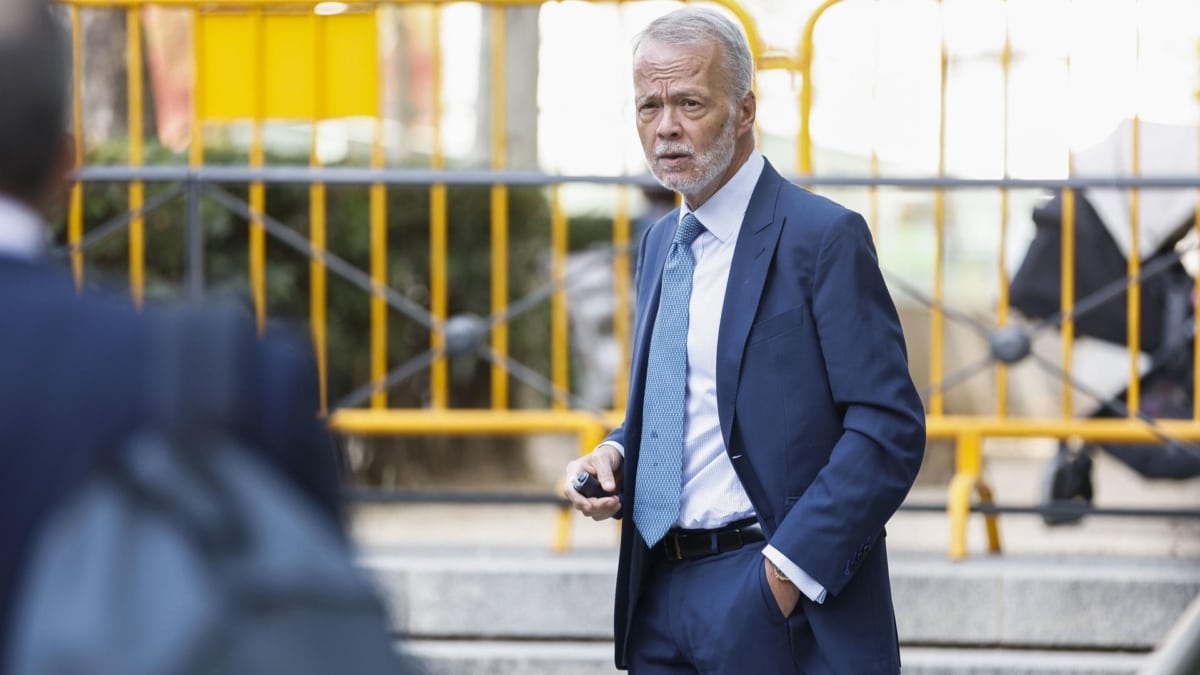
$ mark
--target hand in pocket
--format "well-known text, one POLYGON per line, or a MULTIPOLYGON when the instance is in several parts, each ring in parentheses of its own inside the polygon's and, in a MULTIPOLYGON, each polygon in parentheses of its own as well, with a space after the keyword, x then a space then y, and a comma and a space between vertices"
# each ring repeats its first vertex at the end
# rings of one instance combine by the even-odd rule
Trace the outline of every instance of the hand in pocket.
POLYGON ((776 603, 780 611, 785 618, 791 616, 800 600, 800 591, 793 583, 779 578, 771 561, 764 557, 762 563, 764 567, 764 575, 776 603))

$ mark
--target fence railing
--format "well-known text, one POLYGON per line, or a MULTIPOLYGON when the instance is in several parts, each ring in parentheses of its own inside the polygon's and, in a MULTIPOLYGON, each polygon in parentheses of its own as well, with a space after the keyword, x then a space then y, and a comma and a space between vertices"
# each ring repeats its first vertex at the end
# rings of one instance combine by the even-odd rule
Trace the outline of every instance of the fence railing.
MULTIPOLYGON (((492 9, 481 35, 486 63, 487 168, 451 168, 445 146, 443 16, 449 1, 353 3, 344 14, 328 15, 330 4, 289 0, 60 0, 70 15, 75 53, 74 131, 84 142, 81 12, 125 12, 127 36, 129 160, 123 166, 88 165, 79 143, 77 181, 71 193, 65 253, 82 285, 88 248, 123 231, 128 235, 129 287, 139 306, 146 295, 146 216, 181 200, 186 243, 183 289, 194 296, 206 292, 203 210, 219 206, 247 222, 248 290, 260 328, 269 313, 266 288, 268 246, 288 248, 308 260, 308 316, 320 375, 322 408, 334 430, 355 435, 517 435, 548 432, 574 435, 585 453, 623 416, 631 332, 632 190, 651 183, 627 173, 576 175, 509 168, 507 140, 507 9, 546 5, 540 0, 485 0, 477 5, 492 9), (330 45, 363 36, 374 50, 383 11, 426 10, 434 46, 428 50, 428 167, 399 169, 387 160, 389 144, 382 111, 365 111, 373 124, 366 167, 326 166, 319 148, 322 121, 337 115, 363 114, 362 105, 382 107, 388 68, 369 66, 376 89, 350 103, 333 99, 344 64, 331 64, 330 45), (624 352, 615 372, 611 405, 598 407, 577 395, 572 384, 568 257, 571 225, 562 190, 575 185, 604 186, 611 201, 606 263, 611 268, 614 339, 624 352), (152 6, 179 12, 189 29, 191 78, 187 164, 178 166, 145 163, 144 10, 152 6), (489 189, 489 305, 485 316, 450 313, 450 258, 454 246, 448 190, 465 184, 489 189), (329 392, 329 283, 333 278, 357 287, 370 299, 368 379, 334 401, 329 392), (388 191, 399 188, 428 190, 428 274, 425 299, 415 300, 388 278, 388 191), (513 300, 509 190, 519 186, 541 186, 549 204, 548 282, 513 300), (300 49, 313 57, 291 93, 305 98, 285 114, 311 127, 308 166, 268 165, 264 129, 280 108, 277 67, 269 51, 282 45, 300 49), (362 266, 329 251, 329 229, 352 224, 327 222, 327 189, 356 185, 367 189, 370 256, 362 266), (253 98, 240 112, 222 108, 214 74, 230 64, 213 58, 214 32, 231 28, 248 41, 242 79, 253 98), (450 405, 450 358, 471 353, 490 362, 489 405, 471 410, 450 405), (206 162, 206 131, 219 110, 249 122, 248 162, 242 167, 206 162), (549 305, 547 373, 517 361, 510 347, 510 327, 515 316, 549 305), (279 185, 308 185, 308 232, 304 233, 267 213, 267 189, 279 185), (127 184, 128 212, 103 224, 85 223, 84 184, 127 184), (401 354, 389 351, 388 329, 395 316, 413 322, 429 334, 426 345, 401 354), (389 405, 388 390, 420 373, 428 376, 428 400, 417 408, 389 405), (545 407, 515 407, 509 385, 515 380, 544 395, 545 407), (146 185, 169 186, 147 198, 146 185)), ((1068 150, 1066 176, 1012 178, 1009 163, 1012 72, 1022 56, 1011 35, 1007 3, 998 51, 1003 148, 997 175, 967 178, 955 176, 948 158, 954 54, 945 30, 949 1, 916 8, 942 20, 935 74, 936 157, 929 172, 885 171, 886 158, 873 143, 863 154, 867 170, 822 167, 819 123, 822 93, 837 101, 823 64, 838 61, 837 48, 862 49, 853 39, 822 40, 823 32, 842 10, 855 15, 897 11, 885 3, 828 0, 795 32, 803 37, 795 52, 769 48, 750 11, 733 1, 711 2, 732 14, 745 29, 761 75, 778 71, 794 79, 775 100, 795 96, 794 167, 781 166, 803 184, 837 192, 867 213, 885 264, 915 231, 931 246, 924 278, 889 273, 894 293, 929 309, 929 344, 911 341, 910 350, 928 363, 925 389, 929 436, 956 442, 956 472, 947 496, 951 557, 965 556, 967 519, 972 509, 985 513, 990 550, 1000 551, 996 514, 1030 507, 996 505, 982 472, 985 439, 1032 437, 1158 443, 1167 438, 1193 451, 1200 436, 1197 409, 1190 420, 1149 420, 1139 409, 1141 286, 1157 269, 1143 268, 1143 255, 1130 255, 1119 291, 1125 291, 1129 385, 1117 419, 1080 418, 1074 394, 1087 386, 1071 375, 1076 319, 1095 307, 1074 290, 1076 199, 1087 189, 1117 190, 1128 196, 1130 251, 1141 251, 1139 194, 1148 189, 1200 190, 1200 171, 1143 172, 1138 117, 1131 125, 1132 159, 1126 171, 1078 174, 1068 150), (1059 190, 1063 203, 1060 312, 1030 327, 1016 322, 1009 303, 1008 243, 1013 236, 1013 194, 1059 190), (999 212, 993 228, 985 231, 995 243, 994 304, 982 319, 977 308, 956 311, 947 293, 951 238, 959 229, 947 195, 986 191, 996 191, 999 212), (1010 368, 1027 359, 1062 376, 1060 414, 1021 415, 1011 412, 1010 368), (947 322, 961 323, 987 345, 979 359, 948 370, 945 360, 947 322), (946 397, 974 377, 994 377, 992 408, 951 412, 946 397), (1045 330, 1062 334, 1061 359, 1052 363, 1021 346, 1045 330), (886 201, 898 198, 922 216, 897 223, 886 201)), ((562 512, 555 546, 566 547, 566 510, 562 512)), ((775 129, 759 127, 763 146, 780 136, 775 129)), ((1146 507, 1148 515, 1198 515, 1146 507)), ((879 87, 882 57, 866 87, 879 87)), ((1072 61, 1069 44, 1064 57, 1069 78, 1072 61)), ((593 2, 623 8, 637 2, 593 2)))

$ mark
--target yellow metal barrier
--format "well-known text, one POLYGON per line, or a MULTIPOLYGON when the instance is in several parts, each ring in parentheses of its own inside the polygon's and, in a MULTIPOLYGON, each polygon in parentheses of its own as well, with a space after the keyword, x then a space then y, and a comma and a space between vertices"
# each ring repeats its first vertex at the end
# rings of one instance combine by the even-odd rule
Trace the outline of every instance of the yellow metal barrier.
MULTIPOLYGON (((375 118, 369 166, 386 168, 381 88, 375 33, 381 8, 416 6, 432 8, 432 33, 440 39, 444 7, 456 0, 372 0, 354 3, 350 14, 318 16, 314 0, 58 0, 70 8, 75 64, 74 127, 77 138, 83 136, 80 93, 80 9, 117 9, 126 12, 130 167, 143 165, 142 8, 151 5, 190 11, 194 62, 188 167, 204 168, 205 121, 238 118, 251 122, 250 167, 264 165, 264 123, 277 117, 311 122, 310 167, 321 167, 316 131, 322 120, 355 114, 375 118)), ((560 186, 551 187, 550 381, 556 391, 548 410, 513 410, 508 367, 509 325, 501 318, 491 327, 489 347, 492 356, 490 410, 451 409, 445 327, 449 317, 448 260, 451 245, 446 183, 430 184, 428 308, 431 358, 428 408, 389 408, 384 382, 389 372, 388 333, 387 186, 378 181, 369 185, 370 373, 372 387, 369 409, 337 409, 329 414, 330 427, 349 434, 453 435, 558 433, 575 435, 581 452, 587 452, 622 415, 628 384, 628 366, 617 369, 612 410, 597 414, 570 408, 568 299, 565 287, 569 226, 560 186)), ((1061 417, 1031 418, 1009 416, 1009 369, 995 365, 995 414, 984 416, 947 415, 945 397, 946 187, 931 187, 933 243, 929 353, 928 429, 931 438, 955 439, 957 471, 949 487, 950 555, 956 559, 966 554, 965 530, 973 495, 986 504, 993 498, 983 475, 983 443, 991 437, 1079 438, 1100 441, 1157 441, 1161 435, 1200 441, 1200 421, 1168 421, 1151 430, 1140 419, 1075 420, 1071 385, 1063 380, 1061 417)), ((822 18, 844 0, 826 0, 809 17, 794 55, 768 49, 749 11, 734 0, 717 0, 744 28, 760 71, 780 70, 800 77, 796 166, 802 177, 821 175, 814 166, 811 115, 816 98, 812 68, 817 55, 814 38, 822 18)), ((310 323, 321 385, 321 409, 328 413, 328 291, 326 185, 318 182, 309 185, 310 323)), ((506 7, 539 7, 550 0, 482 0, 476 4, 488 9, 490 144, 490 168, 501 172, 508 166, 505 109, 508 73, 506 7)), ((621 345, 630 343, 631 228, 628 186, 615 189, 613 228, 614 332, 621 345)), ((490 186, 490 311, 503 318, 510 307, 509 248, 509 185, 498 181, 490 186)), ((266 317, 265 186, 259 179, 249 183, 249 279, 256 317, 261 329, 266 317)), ((1068 371, 1073 360, 1076 190, 1063 189, 1062 361, 1068 371)), ((432 103, 430 169, 447 170, 443 137, 443 59, 440 47, 430 53, 432 103)), ((1137 412, 1140 297, 1138 255, 1131 255, 1127 272, 1131 281, 1128 300, 1130 372, 1129 409, 1137 412)), ((946 177, 948 50, 944 29, 939 50, 937 177, 946 177)), ((129 225, 129 276, 135 303, 144 301, 145 220, 137 215, 129 225)), ((1008 174, 1008 108, 1013 49, 1006 23, 1001 63, 1004 92, 1004 172, 1008 174)), ((83 190, 79 183, 72 186, 67 239, 74 246, 83 240, 83 190)), ((1001 245, 995 325, 1010 324, 1006 257, 1001 245)), ((1006 241, 1010 207, 1009 188, 1000 187, 1000 241, 1006 241)), ((879 184, 868 184, 871 225, 879 240, 879 184)), ((145 204, 143 181, 133 180, 128 187, 130 212, 137 213, 145 204)), ((1138 250, 1139 191, 1130 191, 1133 250, 1138 250)), ((995 516, 986 517, 989 549, 1001 549, 995 516)), ((83 283, 83 253, 76 249, 70 257, 77 285, 83 283)), ((557 549, 567 546, 567 511, 563 511, 555 537, 557 549)), ((1132 175, 1138 175, 1139 125, 1134 121, 1132 175)), ((880 155, 872 146, 869 172, 880 177, 880 155)))
MULTIPOLYGON (((319 2, 288 0, 58 0, 70 8, 75 63, 74 130, 78 139, 77 163, 83 164, 80 10, 124 10, 127 30, 129 166, 143 165, 142 7, 188 9, 192 31, 193 78, 188 166, 195 171, 205 167, 205 122, 242 119, 250 121, 250 169, 265 166, 264 124, 272 119, 310 120, 309 167, 321 167, 316 130, 323 119, 356 115, 375 118, 370 167, 385 167, 375 35, 379 7, 431 6, 433 35, 440 35, 442 8, 454 0, 374 0, 354 3, 351 13, 325 17, 313 11, 319 2)), ((551 188, 552 226, 551 381, 558 392, 549 411, 512 410, 505 362, 509 349, 508 324, 503 319, 491 327, 492 409, 487 411, 449 409, 445 324, 448 317, 447 261, 449 254, 447 189, 443 183, 430 185, 430 302, 430 408, 419 410, 388 409, 384 380, 388 373, 386 185, 375 182, 369 186, 370 278, 370 372, 373 386, 369 409, 336 410, 329 417, 330 427, 351 434, 423 434, 438 435, 566 433, 578 436, 580 452, 589 451, 620 418, 628 387, 627 367, 617 368, 613 411, 600 415, 568 410, 569 365, 566 269, 568 223, 559 186, 551 188)), ((321 410, 329 411, 326 185, 316 181, 309 186, 310 324, 320 383, 321 410)), ((506 7, 541 6, 546 0, 485 0, 477 4, 490 8, 490 61, 491 168, 506 169, 506 7)), ((628 249, 632 239, 627 189, 617 188, 613 227, 615 315, 613 331, 623 345, 631 339, 629 302, 631 270, 628 249)), ((509 307, 509 186, 498 182, 491 187, 491 311, 502 318, 509 307)), ((267 316, 266 279, 265 185, 260 179, 249 182, 249 286, 257 323, 262 331, 267 316)), ((129 227, 129 276, 135 303, 142 305, 145 289, 145 219, 136 214, 129 227)), ((68 232, 75 282, 83 287, 83 183, 72 185, 68 232)), ((445 170, 442 130, 442 53, 436 48, 431 53, 434 129, 430 168, 445 170)), ((745 29, 760 67, 791 68, 794 63, 785 57, 767 56, 749 12, 733 0, 709 2, 732 13, 745 29)), ((129 183, 129 209, 135 215, 145 204, 143 180, 129 183)), ((563 509, 554 548, 566 549, 569 513, 563 509)))
MULTIPOLYGON (((130 145, 129 164, 134 167, 142 166, 144 160, 143 153, 143 87, 141 23, 137 12, 129 11, 127 17, 128 120, 130 145)), ((144 276, 145 242, 144 218, 136 217, 130 222, 129 235, 129 272, 133 301, 139 308, 143 305, 145 284, 144 276)), ((129 208, 131 213, 137 213, 144 205, 144 183, 135 179, 129 186, 129 208)))

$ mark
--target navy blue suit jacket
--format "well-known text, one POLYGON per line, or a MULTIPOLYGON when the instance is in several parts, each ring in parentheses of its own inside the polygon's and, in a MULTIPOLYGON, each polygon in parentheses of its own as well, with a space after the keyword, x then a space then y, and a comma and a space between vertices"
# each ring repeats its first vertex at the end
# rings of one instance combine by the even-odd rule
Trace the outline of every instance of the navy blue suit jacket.
MULTIPOLYGON (((898 646, 883 537, 885 525, 910 489, 922 459, 925 445, 924 410, 909 373, 900 322, 880 272, 868 228, 860 215, 786 181, 766 162, 742 224, 729 272, 717 346, 717 401, 722 433, 730 459, 773 546, 828 589, 827 600, 818 605, 803 597, 798 609, 808 621, 788 622, 799 634, 792 640, 794 658, 806 674, 898 672, 898 646)), ((662 270, 678 218, 677 210, 656 223, 642 240, 637 266, 638 311, 633 350, 631 388, 624 424, 607 437, 625 446, 623 504, 633 504, 648 350, 659 298, 662 270)), ((617 665, 627 664, 628 631, 649 562, 647 551, 630 518, 623 519, 615 619, 617 665)))
MULTIPOLYGON (((144 417, 144 388, 148 330, 146 318, 135 311, 129 299, 77 293, 68 274, 48 264, 0 256, 0 660, 2 664, 10 611, 31 546, 47 516, 88 472, 116 452, 144 417)), ((248 350, 255 355, 246 379, 250 404, 238 421, 238 433, 340 525, 337 464, 331 440, 317 416, 318 390, 310 353, 301 341, 279 337, 248 350)), ((254 342, 252 329, 246 338, 254 342)))

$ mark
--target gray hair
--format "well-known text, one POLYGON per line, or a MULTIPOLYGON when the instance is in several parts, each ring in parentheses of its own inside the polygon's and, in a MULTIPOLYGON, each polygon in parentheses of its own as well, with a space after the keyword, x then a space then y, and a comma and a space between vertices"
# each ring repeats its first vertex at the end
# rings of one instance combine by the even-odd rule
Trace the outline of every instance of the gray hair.
POLYGON ((716 42, 724 56, 724 65, 734 100, 739 101, 750 92, 754 73, 754 63, 747 39, 739 26, 715 11, 703 8, 685 7, 653 20, 636 38, 634 44, 635 53, 643 42, 649 40, 666 44, 691 46, 716 42))

